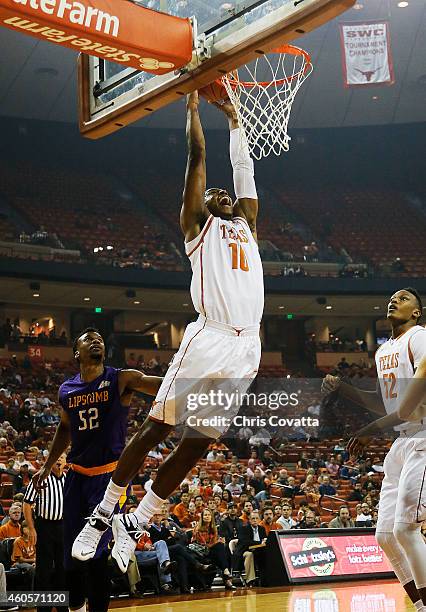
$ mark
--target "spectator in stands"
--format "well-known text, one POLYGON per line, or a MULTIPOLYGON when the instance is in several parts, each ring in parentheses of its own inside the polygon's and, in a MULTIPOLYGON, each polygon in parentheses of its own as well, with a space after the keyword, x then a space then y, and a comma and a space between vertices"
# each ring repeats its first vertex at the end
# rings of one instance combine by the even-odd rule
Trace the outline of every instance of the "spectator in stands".
POLYGON ((162 454, 159 446, 158 446, 150 450, 147 456, 149 456, 148 457, 156 460, 157 461, 157 465, 163 461, 163 456, 162 454))
POLYGON ((145 482, 144 487, 144 489, 147 493, 151 488, 153 483, 157 475, 157 471, 156 469, 152 469, 150 473, 150 479, 145 482))
POLYGON ((244 524, 248 524, 250 520, 251 513, 253 512, 253 506, 251 501, 246 501, 244 504, 243 511, 240 517, 244 524))
POLYGON ((316 527, 317 526, 316 521, 316 516, 314 511, 309 508, 305 511, 303 518, 297 523, 297 524, 295 528, 298 529, 311 529, 316 527))
POLYGON ((329 460, 326 464, 326 468, 328 472, 332 477, 337 478, 338 476, 339 470, 339 466, 336 462, 336 459, 334 455, 331 455, 329 460))
POLYGON ((273 468, 275 467, 275 463, 272 457, 271 451, 269 449, 265 449, 263 453, 262 460, 263 465, 267 468, 273 468))
POLYGON ((14 443, 15 451, 23 451, 27 449, 28 443, 25 435, 25 431, 20 431, 18 432, 18 436, 15 441, 14 443))
POLYGON ((201 513, 204 508, 204 500, 202 495, 196 495, 194 501, 197 513, 198 512, 201 516, 201 513))
POLYGON ((135 551, 135 559, 139 563, 153 559, 157 559, 158 567, 158 573, 162 591, 168 593, 173 591, 171 575, 172 570, 176 568, 176 562, 171 562, 167 544, 163 539, 158 539, 153 543, 150 533, 157 529, 161 532, 161 516, 159 522, 156 514, 152 519, 152 523, 149 534, 145 532, 140 538, 135 551))
POLYGON ((319 492, 321 496, 328 495, 328 496, 332 496, 336 495, 336 489, 330 483, 330 479, 328 475, 324 475, 322 481, 322 483, 319 487, 319 492))
POLYGON ((280 504, 276 504, 273 508, 274 512, 274 519, 277 523, 278 519, 282 516, 282 507, 280 504))
MULTIPOLYGON (((251 547, 266 542, 267 537, 265 528, 259 524, 260 520, 258 511, 253 511, 251 514, 249 523, 241 528, 239 534, 238 543, 234 553, 237 568, 243 558, 247 585, 250 587, 254 585, 256 580, 254 557, 253 552, 248 549, 251 547)), ((260 562, 263 562, 263 555, 262 557, 260 562)))
POLYGON ((328 525, 329 528, 351 528, 355 527, 355 523, 351 518, 349 508, 346 506, 341 506, 339 510, 338 516, 331 520, 328 525))
POLYGON ((378 487, 374 479, 374 474, 373 472, 369 472, 366 479, 362 485, 362 488, 365 493, 372 491, 370 490, 374 490, 378 487))
POLYGON ((181 524, 184 529, 194 529, 199 520, 200 516, 200 512, 197 512, 196 507, 194 501, 190 501, 188 507, 188 513, 182 518, 181 524))
POLYGON ((14 463, 14 468, 18 473, 22 465, 27 465, 30 472, 34 472, 35 471, 33 466, 31 465, 29 461, 25 459, 25 456, 23 452, 17 452, 16 455, 14 463))
POLYGON ((301 455, 297 463, 297 467, 300 469, 308 469, 309 465, 309 461, 308 456, 306 451, 302 451, 301 455))
POLYGON ((13 477, 18 473, 14 468, 15 463, 15 459, 12 457, 8 459, 6 464, 1 463, 0 466, 0 473, 4 473, 9 475, 13 477))
POLYGON ((282 503, 282 515, 276 519, 276 523, 279 527, 279 529, 289 530, 295 528, 297 523, 292 517, 292 510, 293 510, 291 505, 287 503, 282 503))
POLYGON ((231 478, 231 482, 225 486, 225 490, 229 492, 232 496, 240 496, 242 492, 243 488, 241 484, 240 483, 240 478, 238 474, 232 474, 231 478))
POLYGON ((249 481, 249 485, 254 488, 254 491, 255 495, 264 490, 265 489, 264 480, 261 470, 257 467, 254 471, 254 475, 249 481))
POLYGON ((290 477, 288 478, 288 482, 287 486, 283 489, 282 497, 292 499, 296 495, 298 495, 300 491, 300 487, 296 484, 296 481, 294 477, 290 477))
POLYGON ((217 454, 217 450, 215 449, 211 449, 208 453, 206 459, 207 462, 216 462, 218 461, 217 454))
POLYGON ((227 509, 229 503, 230 503, 233 501, 231 493, 225 488, 223 491, 222 496, 222 503, 225 504, 224 509, 227 509))
POLYGON ((189 506, 190 496, 189 492, 182 492, 181 497, 181 501, 175 506, 173 510, 173 514, 178 520, 181 525, 183 520, 189 513, 189 506))
POLYGON ((325 462, 323 458, 320 450, 316 450, 315 453, 314 458, 309 460, 309 466, 311 467, 316 471, 320 469, 325 467, 325 462))
POLYGON ((314 477, 312 474, 308 474, 304 483, 301 484, 300 489, 300 493, 305 495, 308 501, 314 503, 318 503, 320 496, 319 489, 318 485, 314 482, 314 477))
POLYGON ((207 507, 202 514, 200 520, 193 533, 192 542, 202 546, 208 551, 208 559, 221 570, 226 590, 236 590, 232 583, 231 574, 225 549, 224 543, 224 539, 219 537, 218 531, 211 512, 207 507))
POLYGON ((17 568, 26 574, 26 578, 28 582, 29 590, 34 590, 35 562, 35 547, 30 541, 29 529, 25 520, 20 527, 20 535, 15 540, 13 545, 12 560, 13 567, 17 568))
POLYGON ((349 501, 362 501, 364 496, 362 490, 362 483, 360 482, 356 482, 354 486, 354 488, 349 495, 347 499, 349 501))
MULTIPOLYGON (((202 563, 197 559, 196 555, 187 548, 187 538, 185 532, 180 529, 179 526, 168 518, 167 506, 163 505, 161 515, 154 516, 150 530, 150 537, 152 542, 156 542, 161 540, 166 543, 170 557, 173 561, 177 562, 176 572, 181 592, 186 593, 190 593, 188 574, 190 569, 198 573, 207 573, 214 570, 214 566, 202 563)), ((168 566, 170 570, 174 566, 168 566)), ((170 593, 170 589, 166 590, 170 593)))
POLYGON ((287 485, 288 483, 288 471, 285 469, 283 468, 279 470, 278 477, 276 481, 279 484, 283 485, 287 485))
POLYGON ((209 498, 207 503, 207 507, 210 511, 213 517, 213 519, 217 527, 219 527, 221 520, 221 516, 216 504, 216 500, 213 498, 209 498))
POLYGON ((13 483, 13 494, 20 493, 24 493, 27 487, 31 480, 32 476, 29 471, 29 467, 28 464, 23 464, 20 468, 19 473, 14 476, 13 483))
POLYGON ((340 361, 337 364, 337 368, 341 371, 343 372, 349 368, 350 368, 350 366, 345 357, 342 357, 340 361))
POLYGON ((21 526, 22 510, 21 506, 16 504, 12 504, 9 510, 8 517, 8 521, 0 527, 0 541, 9 538, 19 538, 21 535, 21 526))
POLYGON ((236 505, 232 502, 229 502, 227 510, 227 515, 221 521, 219 530, 220 534, 224 539, 227 546, 231 540, 235 540, 238 538, 238 534, 241 528, 244 524, 240 517, 239 519, 236 505))
POLYGON ((263 512, 263 516, 262 520, 259 525, 264 527, 267 537, 271 530, 278 530, 282 528, 278 523, 274 521, 274 513, 272 508, 265 508, 263 512))
POLYGON ((361 505, 361 514, 357 515, 356 520, 356 527, 368 527, 372 525, 371 520, 372 522, 371 510, 367 503, 363 502, 361 505))

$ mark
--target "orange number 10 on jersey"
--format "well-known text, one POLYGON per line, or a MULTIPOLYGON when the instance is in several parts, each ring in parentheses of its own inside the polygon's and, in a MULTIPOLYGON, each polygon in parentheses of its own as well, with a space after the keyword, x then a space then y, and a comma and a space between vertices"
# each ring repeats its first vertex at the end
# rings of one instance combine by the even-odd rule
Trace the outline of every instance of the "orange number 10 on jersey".
POLYGON ((229 247, 231 248, 232 254, 232 269, 235 270, 240 269, 243 271, 249 271, 249 268, 245 252, 241 244, 235 243, 229 243, 229 247))

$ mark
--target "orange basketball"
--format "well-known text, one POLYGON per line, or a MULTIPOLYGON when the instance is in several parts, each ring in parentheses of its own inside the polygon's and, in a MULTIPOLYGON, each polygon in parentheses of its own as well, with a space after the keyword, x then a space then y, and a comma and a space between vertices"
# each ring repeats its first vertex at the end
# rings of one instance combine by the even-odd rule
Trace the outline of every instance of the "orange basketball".
POLYGON ((214 81, 205 87, 199 90, 199 94, 206 99, 211 102, 216 102, 225 101, 229 99, 226 89, 220 81, 214 81))

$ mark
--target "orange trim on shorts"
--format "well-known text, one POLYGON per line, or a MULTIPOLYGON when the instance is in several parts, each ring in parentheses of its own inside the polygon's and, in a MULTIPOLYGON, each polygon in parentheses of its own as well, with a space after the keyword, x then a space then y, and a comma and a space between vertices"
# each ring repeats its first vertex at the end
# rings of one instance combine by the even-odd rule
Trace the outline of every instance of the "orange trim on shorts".
POLYGON ((87 467, 80 466, 76 464, 69 464, 71 469, 77 473, 87 476, 96 476, 112 472, 114 471, 119 461, 115 461, 105 465, 87 468, 87 467))
POLYGON ((166 424, 164 420, 158 419, 149 415, 148 416, 149 420, 153 420, 151 421, 162 424, 166 424))

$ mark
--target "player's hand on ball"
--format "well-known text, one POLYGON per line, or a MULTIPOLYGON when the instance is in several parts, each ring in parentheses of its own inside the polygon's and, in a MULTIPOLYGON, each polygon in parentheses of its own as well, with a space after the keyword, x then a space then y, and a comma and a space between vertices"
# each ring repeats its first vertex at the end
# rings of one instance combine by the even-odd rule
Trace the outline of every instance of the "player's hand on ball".
POLYGON ((50 469, 46 469, 46 467, 43 467, 37 472, 33 475, 32 481, 34 488, 38 491, 45 487, 47 483, 45 482, 49 475, 51 470, 50 469))
POLYGON ((340 379, 338 376, 334 376, 329 374, 328 373, 324 379, 323 379, 321 387, 321 392, 326 395, 330 394, 334 392, 339 388, 340 384, 340 379))

